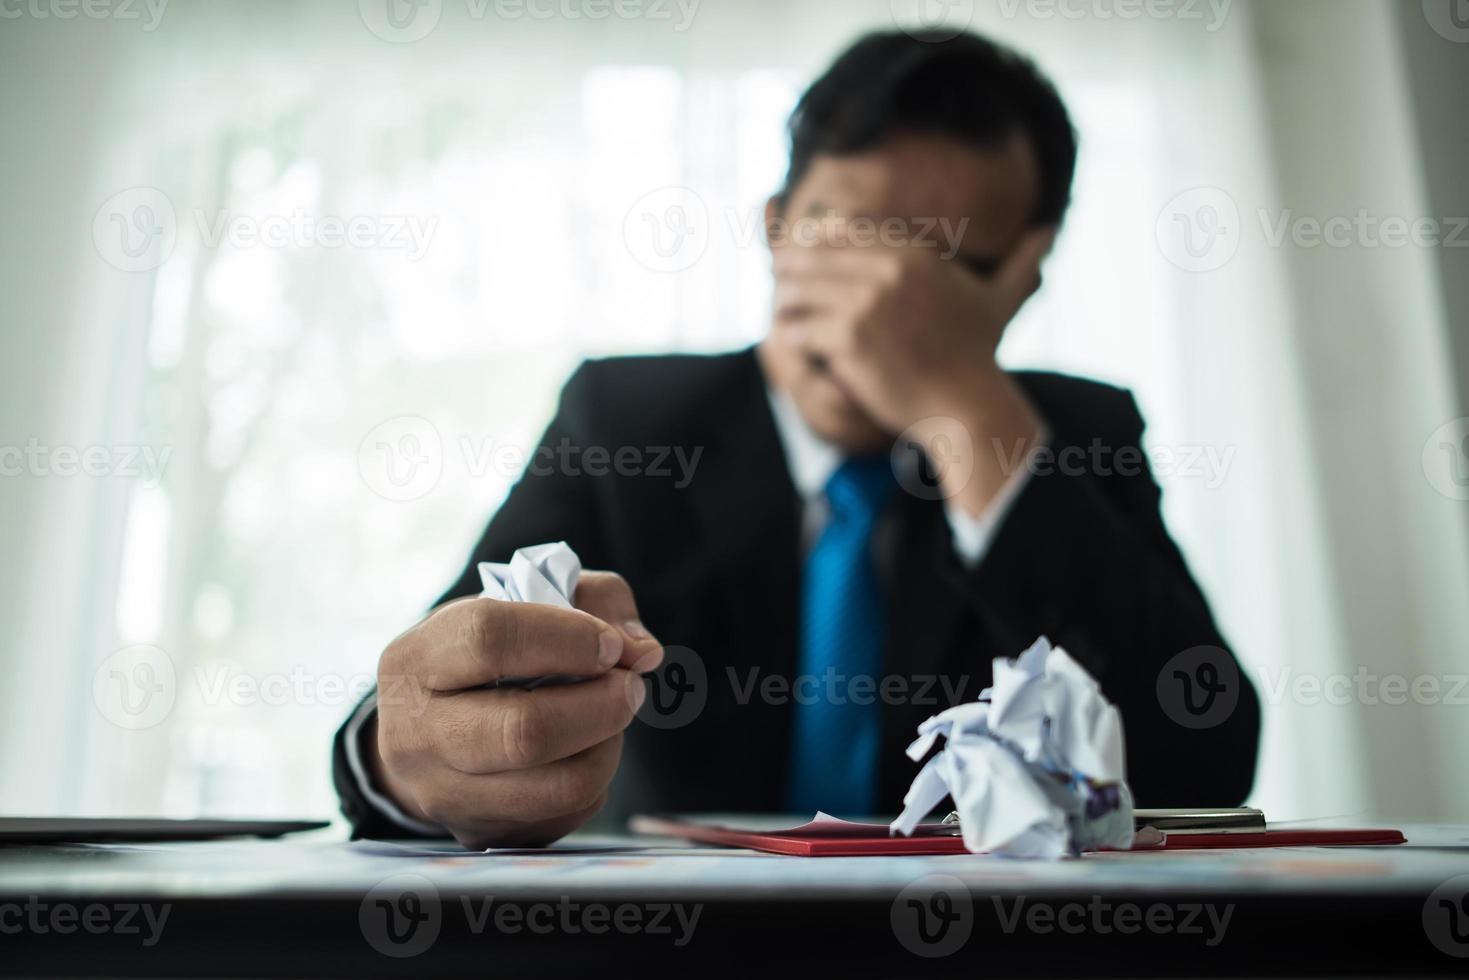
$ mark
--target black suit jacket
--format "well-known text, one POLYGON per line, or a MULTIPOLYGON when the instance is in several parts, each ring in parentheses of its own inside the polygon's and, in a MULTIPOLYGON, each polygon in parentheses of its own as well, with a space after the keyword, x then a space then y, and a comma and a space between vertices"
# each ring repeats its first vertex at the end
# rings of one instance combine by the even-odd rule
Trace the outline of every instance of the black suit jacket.
MULTIPOLYGON (((630 729, 604 823, 641 811, 780 811, 788 762, 798 650, 801 502, 790 476, 754 351, 720 355, 636 357, 587 362, 568 381, 538 457, 492 520, 447 599, 479 593, 478 561, 507 561, 517 547, 565 539, 589 568, 616 570, 630 582, 646 625, 671 649, 648 700, 630 729), (672 449, 698 461, 685 485, 672 449)), ((1159 490, 1145 467, 1109 466, 1105 460, 1140 462, 1141 417, 1129 392, 1058 374, 1023 372, 1015 375, 1048 421, 1059 459, 1100 446, 1111 452, 1100 466, 1055 468, 1031 477, 975 569, 958 562, 942 502, 900 492, 885 515, 890 629, 885 663, 879 791, 885 808, 895 813, 917 768, 903 753, 920 722, 953 702, 973 700, 989 682, 992 657, 1016 655, 1042 633, 1064 647, 1099 680, 1124 717, 1129 778, 1140 806, 1238 805, 1254 780, 1259 724, 1258 698, 1227 652, 1205 601, 1159 517, 1159 490), (1165 664, 1200 646, 1216 648, 1214 682, 1238 685, 1227 716, 1202 725, 1179 711, 1165 664)), ((340 733, 333 766, 344 809, 359 833, 392 832, 362 799, 345 767, 340 733)))

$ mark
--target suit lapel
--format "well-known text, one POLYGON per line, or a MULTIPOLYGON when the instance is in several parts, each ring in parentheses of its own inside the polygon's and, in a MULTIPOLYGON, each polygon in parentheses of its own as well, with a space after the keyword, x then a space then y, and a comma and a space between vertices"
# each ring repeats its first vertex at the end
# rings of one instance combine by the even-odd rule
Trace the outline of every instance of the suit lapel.
POLYGON ((772 676, 790 680, 796 671, 800 577, 800 505, 770 409, 765 381, 752 350, 736 390, 723 403, 709 432, 719 443, 704 455, 708 488, 695 503, 699 539, 708 549, 709 566, 714 569, 716 617, 726 636, 727 663, 706 663, 711 687, 711 708, 722 698, 728 717, 728 776, 749 789, 751 808, 778 810, 782 804, 790 727, 790 704, 760 696, 760 680, 772 676))

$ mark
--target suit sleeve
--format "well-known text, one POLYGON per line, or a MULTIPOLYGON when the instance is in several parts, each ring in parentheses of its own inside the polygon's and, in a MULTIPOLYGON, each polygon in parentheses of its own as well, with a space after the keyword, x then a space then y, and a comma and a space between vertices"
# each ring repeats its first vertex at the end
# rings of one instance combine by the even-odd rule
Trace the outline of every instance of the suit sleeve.
MULTIPOLYGON (((585 421, 596 402, 593 392, 592 369, 584 364, 564 386, 556 415, 544 433, 523 474, 493 518, 471 554, 462 573, 434 605, 481 592, 477 564, 483 561, 507 561, 517 548, 564 539, 589 567, 607 566, 592 480, 581 476, 575 460, 585 446, 585 421)), ((413 831, 390 818, 372 803, 360 782, 365 777, 351 767, 347 740, 364 726, 352 722, 376 696, 375 690, 366 697, 336 734, 333 747, 333 782, 338 792, 341 809, 351 825, 355 836, 405 836, 413 831)))
POLYGON ((1143 423, 1131 395, 1116 393, 1121 403, 1112 447, 1090 437, 1080 438, 1053 424, 1052 454, 1043 456, 980 564, 967 578, 980 620, 1009 639, 1047 634, 1095 674, 1124 717, 1129 780, 1139 805, 1159 807, 1232 806, 1244 801, 1254 780, 1261 715, 1257 696, 1217 628, 1204 597, 1162 521, 1159 491, 1141 449, 1143 423))

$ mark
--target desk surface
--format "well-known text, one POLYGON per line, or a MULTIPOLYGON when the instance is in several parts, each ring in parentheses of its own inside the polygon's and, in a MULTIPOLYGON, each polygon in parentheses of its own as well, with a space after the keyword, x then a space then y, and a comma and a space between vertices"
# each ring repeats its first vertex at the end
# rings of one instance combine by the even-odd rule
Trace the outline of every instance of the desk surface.
POLYGON ((803 859, 636 839, 575 836, 550 851, 467 853, 448 846, 342 841, 316 834, 283 840, 131 845, 0 847, 0 971, 47 975, 362 975, 392 972, 502 974, 599 969, 630 955, 641 973, 882 976, 919 974, 1134 975, 1138 974, 1469 972, 1469 827, 1408 827, 1409 844, 1393 847, 1154 852, 1096 855, 1051 864, 977 856, 803 859))

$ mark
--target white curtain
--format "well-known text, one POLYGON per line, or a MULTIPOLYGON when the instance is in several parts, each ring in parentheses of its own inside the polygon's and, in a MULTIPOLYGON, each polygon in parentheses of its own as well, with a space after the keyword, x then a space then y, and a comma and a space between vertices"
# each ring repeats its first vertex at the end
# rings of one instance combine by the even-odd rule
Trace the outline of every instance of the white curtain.
MULTIPOLYGON (((495 6, 445 0, 428 35, 409 43, 366 3, 169 6, 155 28, 112 22, 21 22, 0 38, 9 72, 29 78, 30 100, 6 107, 8 130, 36 134, 7 153, 6 203, 32 248, 5 244, 5 350, 32 366, 4 396, 8 443, 107 449, 106 476, 61 478, 58 464, 4 482, 9 614, 0 625, 1 805, 11 812, 329 813, 328 739, 383 648, 448 582, 549 416, 560 380, 583 355, 729 347, 759 338, 770 292, 757 215, 784 168, 782 123, 802 85, 858 32, 920 17, 917 3, 706 1, 632 19, 502 17, 495 6), (158 692, 151 709, 120 710, 115 683, 158 692), (139 205, 165 229, 145 250, 139 205)), ((1452 638, 1465 635, 1464 509, 1425 481, 1419 454, 1430 432, 1455 416, 1434 263, 1424 250, 1314 252, 1271 245, 1266 216, 1375 208, 1381 214, 1422 214, 1418 160, 1387 3, 1174 5, 1175 16, 1129 19, 1098 3, 950 5, 949 12, 1031 53, 1058 80, 1083 136, 1075 208, 1038 296, 1005 341, 1007 363, 1080 372, 1132 387, 1144 407, 1170 523, 1266 702, 1266 736, 1255 800, 1281 819, 1388 810, 1429 817, 1461 813, 1469 799, 1446 748, 1469 735, 1463 707, 1313 702, 1291 684, 1366 671, 1453 681, 1452 638), (1218 228, 1227 254, 1177 237, 1218 228)))

